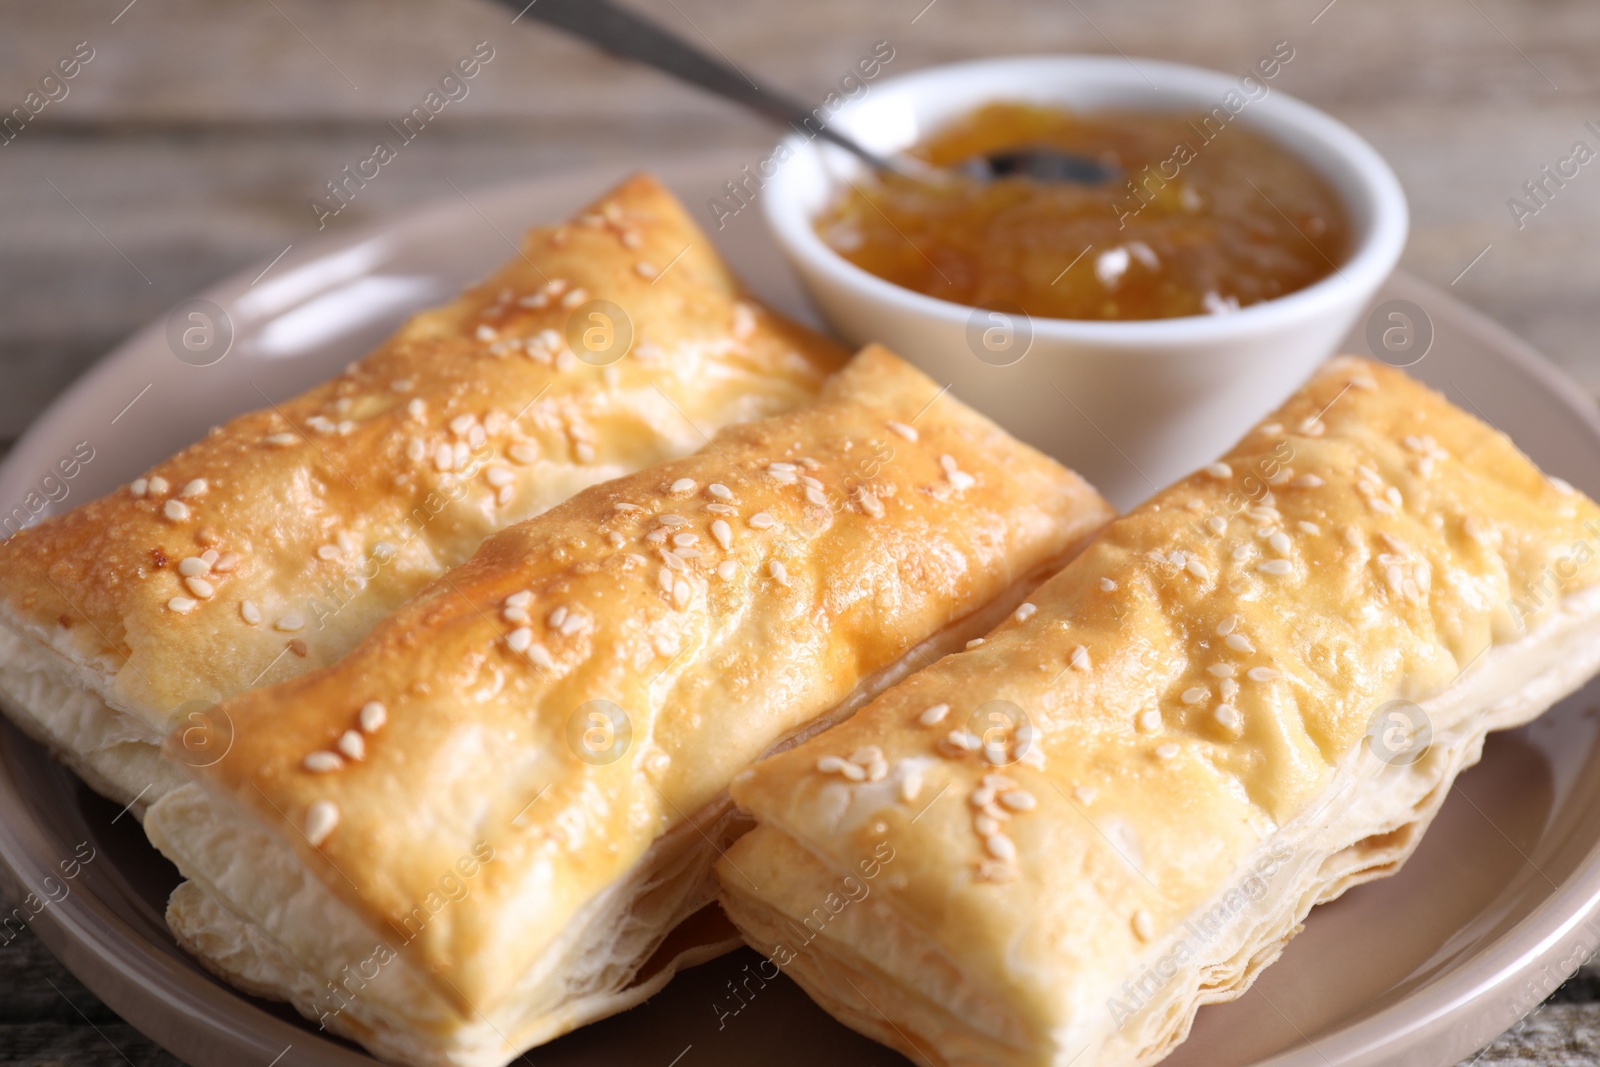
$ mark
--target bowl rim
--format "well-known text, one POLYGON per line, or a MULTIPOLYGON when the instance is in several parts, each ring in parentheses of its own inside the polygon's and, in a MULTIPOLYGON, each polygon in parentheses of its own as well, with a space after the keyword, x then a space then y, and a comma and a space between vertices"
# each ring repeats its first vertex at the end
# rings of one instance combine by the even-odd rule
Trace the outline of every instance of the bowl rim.
MULTIPOLYGON (((1224 314, 1137 320, 1087 320, 1026 316, 1035 338, 1138 348, 1165 343, 1221 343, 1258 336, 1347 304, 1364 302, 1396 266, 1409 232, 1409 208, 1398 178, 1379 152, 1352 129, 1325 112, 1279 89, 1250 103, 1256 117, 1269 108, 1277 122, 1294 124, 1333 155, 1340 156, 1371 205, 1372 216, 1346 261, 1307 287, 1224 314)), ((1154 59, 1071 53, 1015 55, 936 65, 888 78, 839 108, 829 122, 846 124, 891 99, 913 94, 947 97, 946 82, 977 80, 986 84, 968 107, 1007 98, 1006 87, 1022 84, 1016 75, 1029 69, 1053 68, 1091 76, 1108 88, 1144 90, 1147 70, 1170 83, 1155 91, 1174 93, 1174 100, 1219 99, 1243 77, 1196 66, 1154 59)), ((808 267, 879 302, 895 303, 908 311, 947 322, 967 322, 981 308, 919 293, 870 273, 836 253, 815 233, 811 213, 791 191, 800 178, 796 164, 809 157, 826 174, 828 158, 839 158, 843 151, 795 132, 781 142, 790 153, 761 191, 763 215, 777 240, 804 276, 808 267)), ((1243 121, 1256 121, 1241 111, 1243 121)))

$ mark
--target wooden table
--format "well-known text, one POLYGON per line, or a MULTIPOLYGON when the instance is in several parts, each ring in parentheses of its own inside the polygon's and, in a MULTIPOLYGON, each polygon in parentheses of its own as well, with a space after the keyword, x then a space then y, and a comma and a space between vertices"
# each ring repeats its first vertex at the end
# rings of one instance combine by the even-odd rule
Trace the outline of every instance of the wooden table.
MULTIPOLYGON (((0 449, 27 426, 47 401, 118 340, 211 280, 270 259, 317 232, 308 200, 414 106, 456 60, 484 40, 496 50, 483 74, 329 225, 342 226, 388 217, 471 188, 576 166, 730 147, 759 151, 772 141, 770 130, 715 101, 510 19, 509 11, 475 0, 55 0, 7 4, 0 15, 0 115, 15 107, 82 41, 94 54, 0 152, 0 449)), ((1600 149, 1600 66, 1600 16, 1583 0, 1194 0, 964 0, 794 1, 638 0, 639 5, 692 39, 710 42, 757 78, 817 99, 880 39, 894 46, 889 73, 970 57, 1023 52, 1093 52, 1177 60, 1240 73, 1281 40, 1295 53, 1274 85, 1334 113, 1372 141, 1395 165, 1412 203, 1413 233, 1403 264, 1525 336, 1592 391, 1600 390, 1600 361, 1589 350, 1600 329, 1600 163, 1591 164, 1536 206, 1521 189, 1583 140, 1600 149), (1512 196, 1540 209, 1514 217, 1512 196)), ((0 950, 0 1063, 106 1064, 176 1062, 114 1017, 28 937, 0 950)), ((1479 1063, 1600 1063, 1600 975, 1585 971, 1526 1022, 1482 1054, 1479 1063)))

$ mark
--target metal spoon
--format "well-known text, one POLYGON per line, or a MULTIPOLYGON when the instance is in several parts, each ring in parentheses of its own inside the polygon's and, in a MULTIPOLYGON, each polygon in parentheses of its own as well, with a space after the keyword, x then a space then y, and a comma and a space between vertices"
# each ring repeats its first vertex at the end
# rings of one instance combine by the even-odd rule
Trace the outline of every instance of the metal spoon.
MULTIPOLYGON (((646 18, 604 0, 500 0, 520 12, 513 22, 525 15, 561 29, 613 53, 634 59, 783 123, 798 132, 818 136, 854 154, 873 169, 913 179, 948 177, 949 172, 903 155, 885 157, 828 126, 814 110, 783 94, 758 88, 739 70, 710 56, 646 18)), ((1002 177, 1021 176, 1041 181, 1095 184, 1117 178, 1117 169, 1097 159, 1044 147, 1025 147, 967 159, 952 171, 980 182, 1002 177)))

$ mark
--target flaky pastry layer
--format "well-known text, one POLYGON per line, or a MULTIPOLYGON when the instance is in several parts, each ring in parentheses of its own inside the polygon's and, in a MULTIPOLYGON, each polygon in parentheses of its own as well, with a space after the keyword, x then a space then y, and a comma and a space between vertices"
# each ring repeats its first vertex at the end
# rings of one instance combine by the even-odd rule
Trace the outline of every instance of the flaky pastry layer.
MULTIPOLYGON (((595 488, 486 542, 472 561, 428 588, 334 666, 222 704, 230 754, 199 773, 214 802, 182 789, 152 806, 146 824, 153 840, 221 908, 252 930, 224 943, 270 943, 294 962, 276 967, 279 995, 297 996, 291 975, 330 977, 373 938, 403 937, 399 958, 339 1020, 386 1031, 384 1054, 419 1062, 487 1063, 614 1007, 671 923, 703 902, 710 827, 725 825, 727 781, 766 752, 833 722, 916 666, 967 643, 1110 518, 1110 508, 1079 478, 1005 434, 886 350, 865 349, 804 410, 724 430, 699 453, 595 488), (407 925, 451 864, 483 847, 490 851, 465 898, 407 925), (660 886, 660 908, 641 918, 642 886, 660 886), (499 1033, 483 1045, 480 1019, 496 1020, 499 1033)), ((206 951, 202 931, 222 927, 186 904, 173 909, 187 941, 206 951)))
POLYGON ((1396 868, 1415 846, 1458 771, 1477 760, 1485 733, 1532 719, 1600 668, 1599 508, 1563 483, 1545 478, 1507 439, 1391 368, 1341 357, 1222 459, 1120 519, 980 646, 914 675, 837 728, 736 778, 731 793, 760 823, 727 852, 723 903, 744 932, 842 1021, 912 1056, 940 1065, 1121 1065, 1153 1062, 1182 1040, 1199 1005, 1237 996, 1278 953, 1314 904, 1396 868), (878 784, 841 778, 837 758, 873 746, 891 770, 878 784), (865 899, 833 913, 842 881, 874 858, 884 867, 865 899))

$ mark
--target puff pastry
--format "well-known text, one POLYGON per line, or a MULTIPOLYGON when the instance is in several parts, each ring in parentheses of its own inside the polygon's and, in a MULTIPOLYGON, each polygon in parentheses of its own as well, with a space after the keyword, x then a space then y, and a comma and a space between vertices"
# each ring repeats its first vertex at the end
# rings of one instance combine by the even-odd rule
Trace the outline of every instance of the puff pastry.
MULTIPOLYGON (((774 747, 838 720, 891 683, 988 629, 1110 517, 1109 507, 1079 478, 969 410, 885 349, 865 349, 804 410, 723 430, 702 452, 594 488, 485 542, 476 556, 391 616, 337 665, 223 704, 231 752, 149 810, 145 829, 193 883, 172 898, 168 919, 181 942, 243 988, 291 999, 306 1015, 400 1063, 496 1065, 584 1022, 639 1002, 666 981, 671 968, 634 980, 672 925, 712 900, 711 861, 735 829, 725 787, 734 774, 774 747), (456 902, 432 908, 444 879, 467 886, 456 902), (342 975, 370 973, 362 988, 337 992, 342 975)), ((875 781, 886 769, 869 763, 859 773, 875 781)))
POLYGON ((1486 732, 1525 723, 1579 685, 1600 666, 1599 508, 1564 483, 1544 477, 1507 439, 1389 367, 1340 357, 1226 456, 1119 520, 978 646, 910 677, 834 730, 762 763, 734 781, 732 796, 760 822, 721 862, 722 902, 745 936, 845 1024, 935 1067, 1150 1064, 1184 1038, 1198 1006, 1238 997, 1295 933, 1311 906, 1396 869, 1412 851, 1458 772, 1478 759, 1486 732), (888 767, 881 780, 862 782, 840 768, 862 751, 888 767))
POLYGON ((747 298, 673 196, 648 176, 636 176, 612 190, 568 224, 530 232, 518 256, 448 306, 418 314, 364 361, 295 399, 238 418, 116 492, 0 543, 0 700, 18 723, 58 751, 94 788, 123 802, 149 803, 182 777, 157 757, 160 739, 189 710, 336 660, 408 596, 469 556, 486 536, 544 510, 584 487, 692 451, 724 425, 797 408, 846 355, 831 343, 766 311, 747 298))

